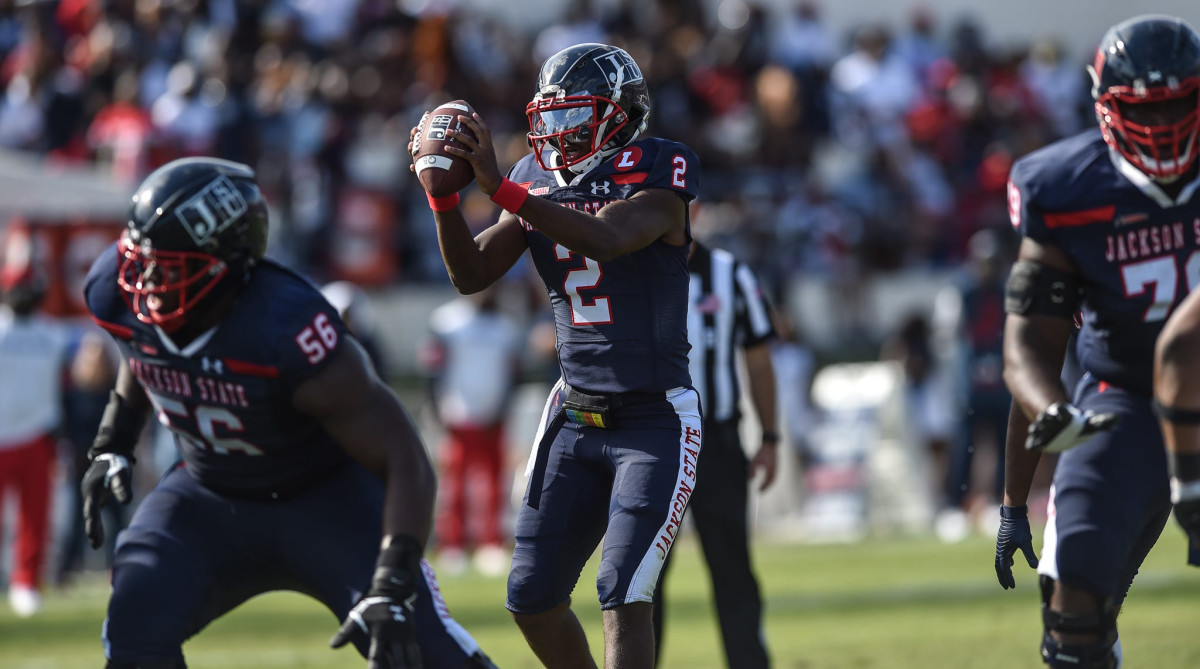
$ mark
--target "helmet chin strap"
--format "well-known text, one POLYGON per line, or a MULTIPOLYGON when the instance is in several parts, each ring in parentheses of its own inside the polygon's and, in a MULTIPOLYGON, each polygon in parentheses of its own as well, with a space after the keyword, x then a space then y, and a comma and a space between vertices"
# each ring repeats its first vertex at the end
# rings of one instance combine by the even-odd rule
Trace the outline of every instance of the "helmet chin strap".
MULTIPOLYGON (((586 174, 590 171, 591 167, 580 173, 575 173, 575 166, 569 167, 562 167, 563 158, 559 150, 551 148, 550 157, 550 166, 557 183, 561 187, 573 186, 578 185, 586 174)), ((599 162, 599 153, 585 161, 580 165, 591 163, 593 167, 599 162)))

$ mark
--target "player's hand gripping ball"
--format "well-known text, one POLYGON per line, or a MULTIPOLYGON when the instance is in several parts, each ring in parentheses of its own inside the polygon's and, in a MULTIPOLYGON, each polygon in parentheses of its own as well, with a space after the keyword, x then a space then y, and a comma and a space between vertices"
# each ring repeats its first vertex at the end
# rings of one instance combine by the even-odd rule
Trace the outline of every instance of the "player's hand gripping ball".
POLYGON ((458 192, 470 184, 474 178, 473 168, 467 160, 451 155, 444 150, 447 145, 462 146, 458 142, 447 138, 446 131, 451 129, 473 135, 458 119, 460 115, 470 117, 474 110, 465 100, 454 100, 424 114, 412 138, 411 151, 417 176, 425 190, 434 197, 445 197, 458 192))

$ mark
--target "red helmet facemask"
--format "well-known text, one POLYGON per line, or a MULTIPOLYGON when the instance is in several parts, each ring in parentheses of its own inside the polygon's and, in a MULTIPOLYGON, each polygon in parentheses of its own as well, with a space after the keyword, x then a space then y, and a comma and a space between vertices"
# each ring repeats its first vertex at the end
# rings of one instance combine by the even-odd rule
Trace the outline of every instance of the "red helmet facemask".
POLYGON ((227 274, 227 265, 212 255, 196 252, 154 250, 134 244, 127 236, 123 236, 118 246, 120 261, 118 282, 132 311, 141 322, 158 326, 167 332, 174 332, 184 325, 186 316, 227 274))
POLYGON ((528 137, 538 164, 544 170, 571 168, 577 174, 584 173, 596 165, 600 157, 589 163, 630 120, 619 105, 609 98, 593 95, 570 95, 568 96, 539 98, 529 102, 526 109, 530 130, 528 137), (548 166, 542 159, 547 147, 559 153, 563 164, 548 166))
POLYGON ((1190 78, 1173 87, 1161 86, 1138 88, 1127 86, 1112 86, 1097 98, 1095 108, 1104 138, 1108 144, 1142 172, 1155 179, 1172 179, 1184 174, 1196 163, 1200 122, 1200 78, 1190 78))

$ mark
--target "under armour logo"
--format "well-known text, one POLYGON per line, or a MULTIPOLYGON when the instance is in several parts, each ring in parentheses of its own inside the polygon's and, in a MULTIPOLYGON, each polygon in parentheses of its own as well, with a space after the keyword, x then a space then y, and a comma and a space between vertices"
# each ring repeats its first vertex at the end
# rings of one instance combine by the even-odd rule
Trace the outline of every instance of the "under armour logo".
POLYGON ((1150 82, 1162 81, 1163 77, 1161 71, 1151 71, 1147 73, 1147 77, 1150 82))
POLYGON ((1053 303, 1058 304, 1062 304, 1066 298, 1066 290, 1067 290, 1065 282, 1060 281, 1052 282, 1050 293, 1050 298, 1053 303))
POLYGON ((223 362, 219 359, 214 360, 207 357, 203 357, 201 362, 202 368, 205 373, 210 373, 223 374, 224 370, 223 362))
POLYGON ((394 621, 403 623, 407 620, 405 607, 400 605, 392 605, 389 607, 394 621))
POLYGON ((608 181, 604 181, 600 182, 591 182, 591 193, 594 195, 608 195, 610 192, 610 185, 608 181))

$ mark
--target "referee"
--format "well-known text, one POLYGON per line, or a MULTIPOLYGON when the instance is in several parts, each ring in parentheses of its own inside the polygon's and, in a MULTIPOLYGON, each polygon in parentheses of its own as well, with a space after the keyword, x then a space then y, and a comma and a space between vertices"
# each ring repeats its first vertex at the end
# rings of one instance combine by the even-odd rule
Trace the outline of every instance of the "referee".
MULTIPOLYGON (((775 381, 769 346, 775 335, 769 306, 751 269, 723 249, 711 249, 693 240, 689 260, 690 281, 688 322, 691 381, 700 394, 703 418, 703 447, 698 465, 697 482, 688 509, 695 524, 710 573, 727 665, 738 669, 770 666, 761 624, 762 604, 749 556, 747 511, 749 480, 762 471, 761 491, 772 483, 776 474, 777 450, 775 381), (762 444, 748 461, 739 436, 740 399, 735 352, 740 348, 744 356, 751 402, 762 429, 762 444)), ((657 658, 661 657, 662 623, 665 605, 663 589, 669 563, 669 554, 655 596, 654 620, 657 658)))

